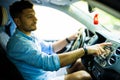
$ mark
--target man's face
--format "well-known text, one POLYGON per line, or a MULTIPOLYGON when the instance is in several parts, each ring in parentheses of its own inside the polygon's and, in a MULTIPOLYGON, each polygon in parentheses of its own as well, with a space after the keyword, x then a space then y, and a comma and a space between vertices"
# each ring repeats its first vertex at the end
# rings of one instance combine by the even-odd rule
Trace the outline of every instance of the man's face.
POLYGON ((19 29, 26 33, 26 32, 30 32, 36 30, 36 24, 37 20, 35 16, 35 11, 32 9, 24 9, 22 12, 22 13, 19 18, 19 23, 17 24, 19 29))

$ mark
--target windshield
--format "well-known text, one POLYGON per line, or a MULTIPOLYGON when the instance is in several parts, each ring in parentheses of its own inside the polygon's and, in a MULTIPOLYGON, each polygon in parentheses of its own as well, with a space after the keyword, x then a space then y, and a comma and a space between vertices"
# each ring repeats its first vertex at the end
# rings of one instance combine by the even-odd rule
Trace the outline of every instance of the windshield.
POLYGON ((114 16, 109 13, 108 13, 104 10, 101 9, 97 7, 94 7, 92 11, 90 13, 89 11, 88 2, 84 1, 80 1, 78 2, 72 4, 72 5, 79 9, 84 11, 90 15, 92 17, 94 17, 96 13, 97 15, 98 13, 98 20, 100 25, 101 23, 102 27, 103 27, 110 31, 111 32, 116 34, 120 34, 120 19, 114 16))
POLYGON ((116 17, 97 7, 93 7, 93 9, 91 12, 88 5, 88 2, 83 0, 81 0, 79 1, 69 4, 69 6, 61 6, 53 5, 49 4, 48 6, 36 5, 35 4, 34 8, 36 12, 36 15, 38 19, 38 25, 37 23, 38 28, 36 32, 36 35, 42 39, 47 40, 57 40, 66 37, 75 32, 81 27, 88 27, 85 25, 89 25, 87 26, 92 29, 93 32, 94 25, 88 24, 91 23, 91 18, 94 18, 95 14, 98 14, 98 24, 102 25, 103 26, 99 26, 111 32, 116 34, 120 34, 120 20, 116 17), (87 14, 83 15, 83 14, 84 13, 80 12, 78 11, 83 11, 87 14), (47 7, 50 5, 51 5, 51 7, 47 7), (38 32, 39 34, 39 35, 37 34, 38 32), (83 18, 80 18, 81 17, 83 18))
POLYGON ((110 31, 114 33, 120 34, 120 20, 117 18, 108 13, 107 13, 104 11, 98 8, 93 9, 99 14, 99 20, 101 25, 102 23, 103 27, 104 27, 110 31))
POLYGON ((56 40, 61 39, 70 35, 78 31, 79 27, 80 28, 85 26, 73 18, 63 12, 53 8, 44 6, 36 5, 35 4, 34 8, 36 12, 36 16, 38 20, 37 23, 37 27, 38 29, 34 32, 35 34, 36 35, 42 39, 47 40, 56 40))

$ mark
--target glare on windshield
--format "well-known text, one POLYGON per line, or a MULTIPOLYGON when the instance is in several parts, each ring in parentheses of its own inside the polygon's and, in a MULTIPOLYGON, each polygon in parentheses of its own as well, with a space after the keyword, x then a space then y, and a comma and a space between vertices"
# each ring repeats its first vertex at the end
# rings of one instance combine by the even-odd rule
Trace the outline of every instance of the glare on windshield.
POLYGON ((85 11, 87 13, 92 17, 93 17, 95 16, 93 14, 97 13, 98 15, 98 19, 100 24, 108 30, 112 32, 113 33, 115 33, 120 34, 120 19, 119 19, 116 17, 100 9, 96 7, 94 8, 93 12, 90 13, 88 7, 88 3, 85 1, 81 1, 77 2, 73 4, 71 4, 81 10, 85 11))

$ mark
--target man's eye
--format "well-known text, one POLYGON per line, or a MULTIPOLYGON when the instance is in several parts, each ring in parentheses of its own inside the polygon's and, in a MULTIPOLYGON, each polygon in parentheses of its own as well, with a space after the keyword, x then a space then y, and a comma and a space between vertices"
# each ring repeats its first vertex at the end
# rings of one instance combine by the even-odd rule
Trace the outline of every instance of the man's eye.
POLYGON ((32 18, 32 16, 27 16, 27 18, 32 18))
POLYGON ((33 18, 35 16, 33 15, 27 15, 27 18, 33 18))

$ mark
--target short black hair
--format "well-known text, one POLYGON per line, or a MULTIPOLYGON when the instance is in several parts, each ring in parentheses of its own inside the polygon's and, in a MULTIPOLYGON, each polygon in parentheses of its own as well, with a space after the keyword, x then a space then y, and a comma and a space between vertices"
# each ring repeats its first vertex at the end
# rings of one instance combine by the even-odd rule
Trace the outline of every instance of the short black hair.
POLYGON ((24 9, 33 8, 33 6, 32 2, 31 2, 28 0, 20 0, 22 1, 17 1, 12 4, 12 6, 11 4, 9 8, 10 14, 11 15, 13 19, 17 17, 19 17, 20 14, 24 9))

